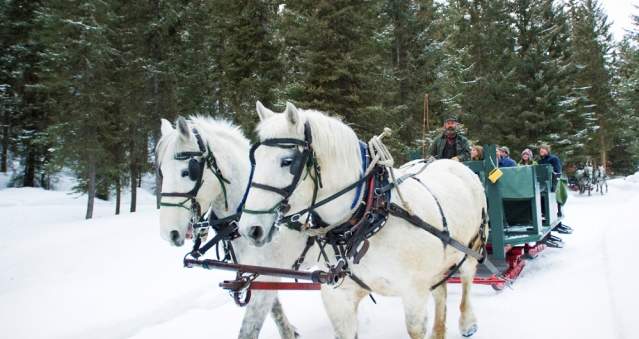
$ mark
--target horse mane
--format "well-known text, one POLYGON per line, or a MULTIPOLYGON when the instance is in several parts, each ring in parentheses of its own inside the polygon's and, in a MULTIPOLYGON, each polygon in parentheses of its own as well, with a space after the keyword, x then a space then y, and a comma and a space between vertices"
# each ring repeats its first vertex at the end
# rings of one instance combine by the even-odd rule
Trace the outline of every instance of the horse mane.
MULTIPOLYGON (((214 149, 215 145, 210 138, 211 134, 223 140, 227 140, 234 144, 239 144, 246 147, 250 147, 250 143, 240 128, 228 120, 215 118, 209 116, 193 115, 187 118, 190 127, 195 127, 208 142, 211 148, 214 149)), ((176 152, 176 141, 179 136, 179 132, 177 130, 172 133, 167 135, 163 135, 158 142, 155 149, 156 159, 161 159, 167 151, 176 152)))
POLYGON ((321 111, 298 109, 300 121, 296 126, 297 130, 292 130, 291 125, 284 114, 277 114, 273 117, 262 121, 256 129, 260 140, 285 137, 299 138, 303 136, 304 122, 308 121, 311 127, 312 139, 312 145, 321 168, 325 170, 338 167, 333 173, 323 170, 322 175, 326 182, 340 182, 339 178, 344 179, 345 171, 352 171, 356 176, 362 166, 358 139, 353 129, 337 117, 331 117, 321 111), (341 166, 347 166, 346 170, 341 166))

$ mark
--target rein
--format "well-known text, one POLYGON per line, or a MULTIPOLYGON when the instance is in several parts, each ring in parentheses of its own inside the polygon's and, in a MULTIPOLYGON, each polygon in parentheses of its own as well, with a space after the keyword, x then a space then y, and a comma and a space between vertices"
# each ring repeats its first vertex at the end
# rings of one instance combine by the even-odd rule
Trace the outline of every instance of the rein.
MULTIPOLYGON (((270 208, 262 210, 255 210, 244 207, 241 213, 254 214, 277 214, 275 225, 282 225, 300 232, 306 224, 309 229, 319 227, 317 219, 322 219, 313 211, 317 208, 323 206, 356 188, 356 195, 352 203, 351 209, 357 205, 363 184, 371 178, 372 172, 361 176, 360 179, 337 192, 317 202, 317 196, 319 189, 323 187, 320 168, 315 153, 312 148, 312 133, 308 120, 304 125, 304 140, 292 138, 277 138, 267 139, 252 146, 249 157, 251 162, 251 179, 255 168, 255 151, 261 146, 287 148, 302 147, 301 151, 296 157, 291 165, 292 182, 288 186, 281 188, 251 181, 250 187, 269 191, 280 195, 284 198, 270 208), (288 200, 298 185, 307 176, 303 177, 304 169, 313 181, 313 193, 311 203, 308 207, 289 215, 285 215, 291 209, 288 200), (301 215, 308 214, 304 223, 300 222, 301 215)), ((362 159, 363 173, 365 172, 367 163, 366 145, 360 141, 360 151, 362 159)))
MULTIPOLYGON (((448 230, 447 221, 437 198, 417 177, 432 161, 427 161, 420 170, 395 179, 392 169, 392 158, 381 141, 381 136, 373 140, 370 146, 381 152, 369 157, 374 159, 368 167, 365 144, 360 143, 363 170, 360 179, 324 199, 317 201, 318 192, 322 185, 320 169, 312 144, 312 134, 308 120, 304 125, 304 140, 292 138, 277 138, 267 139, 252 146, 250 152, 251 172, 248 186, 237 213, 227 218, 210 221, 207 226, 216 223, 224 226, 211 241, 201 247, 201 237, 197 238, 192 251, 184 257, 185 267, 198 266, 207 269, 222 269, 236 272, 236 280, 222 282, 220 286, 228 290, 238 305, 244 306, 249 302, 251 289, 319 289, 318 284, 337 285, 341 279, 348 277, 365 290, 372 292, 367 284, 352 273, 348 266, 349 258, 357 265, 369 248, 368 239, 382 229, 390 215, 403 219, 440 239, 445 247, 449 245, 464 254, 463 259, 444 274, 444 279, 431 288, 436 288, 454 274, 469 256, 487 264, 490 270, 496 272, 496 268, 487 260, 485 248, 486 240, 484 233, 486 221, 485 212, 481 211, 483 218, 479 233, 467 246, 452 238, 448 230), (276 214, 276 219, 270 231, 272 233, 280 224, 297 231, 320 230, 323 231, 308 238, 305 248, 293 265, 293 269, 287 270, 269 267, 242 265, 238 264, 229 240, 237 233, 237 222, 240 213, 257 214, 276 214), (277 187, 252 181, 256 166, 255 152, 259 146, 265 146, 296 150, 297 152, 290 165, 290 172, 294 177, 287 187, 277 187), (443 221, 443 231, 417 217, 410 209, 401 194, 398 186, 408 178, 418 181, 433 196, 443 221), (314 210, 355 189, 356 195, 350 208, 356 208, 363 186, 366 192, 352 215, 346 222, 335 225, 327 225, 314 210), (288 201, 300 182, 308 177, 313 180, 313 194, 310 206, 287 216, 290 209, 288 201), (283 198, 269 209, 255 210, 244 207, 249 188, 261 189, 279 194, 283 198), (300 272, 299 268, 310 248, 316 244, 320 247, 320 255, 328 265, 329 271, 300 272), (225 248, 226 254, 223 261, 217 260, 197 260, 200 256, 222 240, 230 249, 225 248), (254 282, 259 275, 294 278, 296 283, 254 282), (325 249, 328 245, 335 253, 336 265, 330 265, 325 249), (391 192, 394 188, 403 206, 391 202, 391 192), (313 283, 298 283, 297 279, 309 280, 313 283), (306 221, 302 223, 300 219, 303 214, 307 214, 306 221), (393 179, 390 183, 389 176, 393 179)), ((184 206, 189 199, 195 204, 194 196, 201 185, 201 171, 193 191, 186 193, 169 193, 162 196, 184 196, 188 199, 175 205, 184 206)), ((201 151, 182 155, 193 161, 193 156, 203 156, 203 143, 196 133, 201 151)), ((198 165, 203 168, 203 159, 198 165)))
MULTIPOLYGON (((196 128, 193 128, 192 131, 196 139, 199 151, 193 152, 194 151, 179 152, 174 155, 174 160, 188 161, 188 172, 189 178, 195 181, 195 185, 191 191, 187 192, 162 192, 160 197, 183 197, 187 199, 179 203, 173 203, 160 201, 160 206, 185 208, 192 211, 196 209, 200 217, 200 207, 196 200, 197 195, 203 183, 203 171, 205 167, 209 168, 218 180, 221 186, 224 195, 225 209, 228 209, 228 202, 226 184, 231 184, 222 174, 219 168, 215 157, 209 146, 204 144, 202 138, 196 128), (186 203, 190 201, 192 206, 186 208, 186 203)), ((158 173, 162 180, 163 176, 159 164, 158 165, 158 173)))
MULTIPOLYGON (((196 198, 203 183, 203 174, 205 167, 211 170, 220 184, 224 198, 225 209, 228 209, 227 185, 231 182, 225 178, 218 166, 215 157, 207 142, 206 146, 197 128, 193 128, 192 132, 195 137, 199 151, 191 151, 179 152, 174 155, 174 160, 188 161, 188 177, 195 182, 194 188, 187 192, 162 192, 160 197, 182 197, 186 199, 176 203, 160 201, 160 207, 172 207, 188 209, 191 213, 191 219, 189 225, 194 230, 195 238, 193 249, 188 255, 198 258, 220 242, 224 240, 225 261, 232 260, 236 262, 235 254, 230 241, 239 237, 237 222, 240 216, 239 209, 237 213, 221 219, 209 208, 208 212, 202 213, 201 207, 196 198), (209 225, 217 232, 215 236, 202 247, 202 242, 207 238, 209 225)), ((158 163, 158 174, 162 180, 164 178, 158 163)), ((219 251, 216 257, 220 258, 219 251)))

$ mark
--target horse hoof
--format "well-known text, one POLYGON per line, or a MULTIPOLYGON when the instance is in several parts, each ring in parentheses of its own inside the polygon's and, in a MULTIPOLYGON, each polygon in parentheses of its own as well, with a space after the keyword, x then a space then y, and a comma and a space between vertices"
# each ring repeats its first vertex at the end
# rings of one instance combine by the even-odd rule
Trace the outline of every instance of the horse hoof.
POLYGON ((465 337, 470 337, 476 333, 478 329, 478 328, 477 324, 474 324, 464 331, 462 331, 462 336, 465 337))

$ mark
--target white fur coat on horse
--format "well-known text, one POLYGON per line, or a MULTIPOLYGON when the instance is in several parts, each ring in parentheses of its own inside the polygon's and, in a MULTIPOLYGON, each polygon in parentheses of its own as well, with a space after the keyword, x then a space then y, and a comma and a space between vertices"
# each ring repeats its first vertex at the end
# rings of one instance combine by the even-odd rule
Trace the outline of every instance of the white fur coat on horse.
MULTIPOLYGON (((254 185, 249 192, 245 207, 254 213, 243 213, 240 222, 240 233, 257 246, 261 246, 278 237, 273 228, 283 212, 288 215, 309 207, 313 199, 315 177, 308 166, 292 188, 291 183, 297 181, 292 168, 300 152, 300 143, 287 147, 272 147, 268 140, 308 140, 304 130, 309 130, 312 135, 312 153, 321 171, 322 186, 317 188, 317 201, 327 197, 360 179, 362 164, 359 141, 352 129, 339 120, 313 110, 299 110, 290 103, 283 114, 277 114, 265 108, 258 102, 257 109, 261 121, 257 129, 262 145, 255 150, 254 185), (274 210, 282 201, 282 194, 255 183, 268 183, 271 187, 290 188, 292 192, 287 200, 288 210, 274 210)), ((461 261, 464 255, 450 246, 444 246, 438 238, 401 218, 390 216, 382 229, 369 239, 370 249, 357 265, 349 261, 349 269, 375 292, 383 295, 400 297, 404 304, 406 327, 412 339, 425 338, 427 319, 427 301, 431 293, 431 287, 443 278, 451 267, 461 261)), ((442 216, 438 207, 437 200, 445 216, 451 236, 463 244, 470 244, 478 235, 486 206, 484 190, 477 176, 463 164, 449 160, 438 160, 429 165, 426 169, 400 186, 402 195, 416 216, 439 229, 443 229, 442 216)), ((321 295, 338 339, 355 339, 357 334, 357 308, 359 303, 369 292, 348 277, 339 288, 324 287, 321 295)), ((477 329, 476 320, 470 304, 470 289, 478 261, 470 257, 461 266, 460 273, 463 283, 463 296, 461 304, 460 332, 466 336, 472 335, 477 329)), ((353 190, 314 210, 329 226, 347 221, 354 211, 352 203, 357 193, 353 190)), ((443 283, 432 292, 437 304, 432 338, 445 338, 446 287, 443 283)), ((398 177, 421 168, 415 165, 394 170, 398 177)), ((392 203, 401 204, 394 189, 392 203)), ((476 251, 479 245, 473 242, 476 251)))
MULTIPOLYGON (((162 175, 162 206, 160 210, 160 235, 174 246, 183 246, 185 239, 193 236, 191 219, 200 215, 192 215, 192 205, 196 204, 202 207, 202 212, 206 212, 209 207, 217 217, 222 218, 235 214, 242 201, 249 178, 250 166, 248 161, 249 141, 238 128, 226 121, 202 117, 192 117, 188 120, 178 117, 175 130, 167 120, 162 119, 162 137, 159 141, 156 150, 156 157, 159 171, 162 175), (206 161, 215 157, 214 165, 206 161)), ((264 320, 270 309, 283 339, 292 339, 296 337, 295 328, 288 322, 275 292, 256 292, 247 308, 239 335, 240 339, 257 339, 264 320)), ((282 245, 275 243, 259 252, 248 245, 246 240, 239 238, 232 241, 239 261, 248 264, 290 268, 296 257, 297 248, 289 252, 281 250, 282 245)), ((295 238, 300 236, 290 231, 289 235, 295 238)), ((282 241, 290 238, 285 234, 282 241)))

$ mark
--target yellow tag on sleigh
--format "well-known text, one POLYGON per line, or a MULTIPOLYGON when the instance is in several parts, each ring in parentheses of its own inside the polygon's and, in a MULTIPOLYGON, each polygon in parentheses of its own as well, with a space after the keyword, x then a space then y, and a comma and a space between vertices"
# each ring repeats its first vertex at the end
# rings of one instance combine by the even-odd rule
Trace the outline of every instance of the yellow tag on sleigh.
POLYGON ((492 183, 496 183, 503 175, 503 173, 499 168, 495 168, 489 172, 488 178, 492 183))

